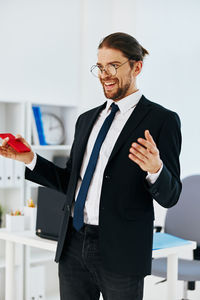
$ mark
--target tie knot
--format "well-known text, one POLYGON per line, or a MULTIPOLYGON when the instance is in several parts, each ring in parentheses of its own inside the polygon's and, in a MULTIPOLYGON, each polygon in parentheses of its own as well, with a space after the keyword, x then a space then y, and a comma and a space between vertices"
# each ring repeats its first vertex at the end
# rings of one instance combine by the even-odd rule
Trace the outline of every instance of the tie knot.
POLYGON ((111 105, 111 112, 115 112, 114 113, 118 111, 119 109, 118 105, 117 105, 113 102, 111 105))

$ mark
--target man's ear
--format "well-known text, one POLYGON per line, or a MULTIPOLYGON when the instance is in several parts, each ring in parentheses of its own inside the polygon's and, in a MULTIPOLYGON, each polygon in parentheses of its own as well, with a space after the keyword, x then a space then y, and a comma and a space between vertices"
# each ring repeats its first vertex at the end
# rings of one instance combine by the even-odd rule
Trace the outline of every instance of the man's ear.
POLYGON ((133 67, 134 71, 134 75, 136 76, 139 75, 142 69, 143 63, 143 61, 136 61, 134 64, 134 69, 133 67))

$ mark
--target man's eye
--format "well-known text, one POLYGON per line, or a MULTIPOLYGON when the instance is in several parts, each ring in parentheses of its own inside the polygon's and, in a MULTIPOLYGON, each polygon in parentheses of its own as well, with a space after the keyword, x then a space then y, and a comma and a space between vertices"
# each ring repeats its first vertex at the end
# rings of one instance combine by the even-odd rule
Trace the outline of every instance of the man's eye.
POLYGON ((115 67, 113 68, 118 68, 118 65, 116 64, 111 64, 111 66, 115 67))

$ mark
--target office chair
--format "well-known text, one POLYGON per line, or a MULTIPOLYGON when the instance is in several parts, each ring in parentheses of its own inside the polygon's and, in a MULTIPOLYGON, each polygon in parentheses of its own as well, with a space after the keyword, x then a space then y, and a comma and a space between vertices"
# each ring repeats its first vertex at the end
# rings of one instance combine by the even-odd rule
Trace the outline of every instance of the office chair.
MULTIPOLYGON (((164 228, 164 232, 168 233, 187 240, 192 240, 197 242, 197 249, 194 250, 193 260, 183 259, 178 259, 178 280, 184 281, 184 291, 183 300, 188 300, 187 295, 187 290, 195 290, 195 281, 200 281, 200 213, 200 175, 194 175, 185 178, 182 182, 182 191, 178 203, 173 207, 167 210, 164 228)), ((167 276, 167 259, 165 258, 152 259, 152 274, 159 277, 166 278, 167 276)))

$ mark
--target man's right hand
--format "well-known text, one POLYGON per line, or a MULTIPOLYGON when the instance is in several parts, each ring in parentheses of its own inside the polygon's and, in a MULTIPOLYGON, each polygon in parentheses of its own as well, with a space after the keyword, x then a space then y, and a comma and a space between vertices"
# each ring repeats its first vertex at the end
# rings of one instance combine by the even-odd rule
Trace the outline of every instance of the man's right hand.
POLYGON ((16 138, 21 140, 21 142, 25 144, 31 151, 29 152, 24 152, 20 153, 15 150, 7 143, 9 139, 10 138, 7 138, 3 139, 2 145, 0 147, 0 155, 2 155, 4 157, 20 161, 26 163, 24 164, 29 164, 33 159, 34 158, 34 154, 30 146, 22 136, 18 134, 17 136, 16 134, 16 138))

